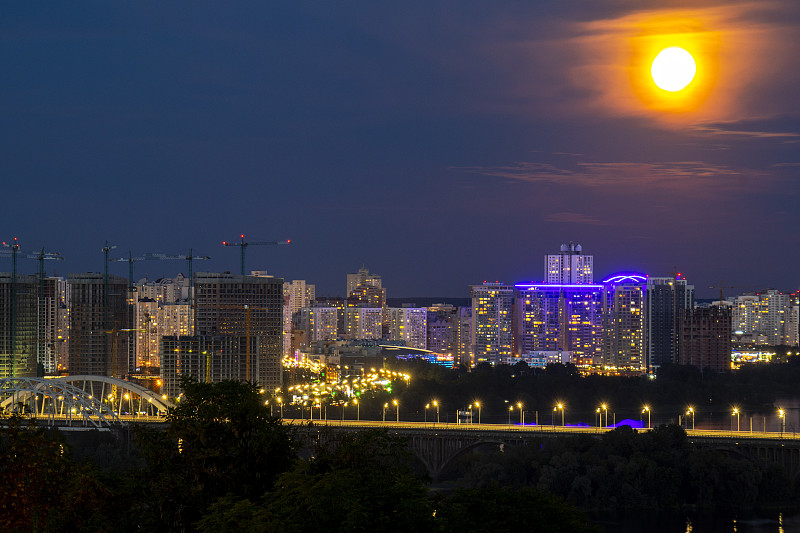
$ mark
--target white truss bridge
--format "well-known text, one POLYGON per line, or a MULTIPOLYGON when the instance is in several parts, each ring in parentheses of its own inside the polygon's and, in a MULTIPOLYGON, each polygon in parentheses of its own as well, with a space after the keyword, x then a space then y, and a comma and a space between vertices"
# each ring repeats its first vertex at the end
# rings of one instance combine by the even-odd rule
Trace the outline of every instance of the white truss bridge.
POLYGON ((48 425, 72 425, 98 428, 124 424, 130 420, 159 421, 174 404, 151 390, 132 382, 104 376, 84 375, 75 375, 55 378, 10 377, 0 379, 0 411, 3 415, 20 414, 48 425))

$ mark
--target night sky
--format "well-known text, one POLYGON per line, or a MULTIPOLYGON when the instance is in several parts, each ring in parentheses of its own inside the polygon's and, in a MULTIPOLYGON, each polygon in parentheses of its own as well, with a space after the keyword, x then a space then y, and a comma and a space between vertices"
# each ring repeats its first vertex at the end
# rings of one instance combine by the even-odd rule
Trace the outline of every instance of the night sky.
MULTIPOLYGON (((0 28, 3 201, 0 211, 1 240, 17 237, 24 251, 60 251, 67 259, 48 264, 48 273, 103 271, 103 242, 115 243, 114 257, 150 252, 207 254, 214 259, 195 265, 195 270, 239 271, 239 250, 220 245, 243 234, 253 241, 292 239, 291 246, 249 248, 247 267, 317 284, 317 295, 344 295, 346 274, 364 265, 382 275, 388 296, 468 296, 468 285, 496 279, 508 283, 543 279, 543 256, 572 240, 594 255, 596 280, 622 269, 660 276, 677 269, 696 285, 699 298, 719 294, 708 285, 737 286, 725 294, 772 287, 791 292, 800 288, 800 68, 800 3, 795 0, 744 2, 595 1, 325 1, 313 2, 16 2, 3 5, 0 28), (689 95, 679 102, 660 99, 644 66, 655 43, 677 40, 694 54, 699 72, 689 95)), ((187 272, 184 262, 137 262, 136 279, 187 272)), ((127 264, 111 263, 111 273, 127 277, 127 264)), ((36 261, 23 260, 19 272, 36 272, 36 261)), ((2 257, 0 270, 10 271, 10 259, 2 257)))

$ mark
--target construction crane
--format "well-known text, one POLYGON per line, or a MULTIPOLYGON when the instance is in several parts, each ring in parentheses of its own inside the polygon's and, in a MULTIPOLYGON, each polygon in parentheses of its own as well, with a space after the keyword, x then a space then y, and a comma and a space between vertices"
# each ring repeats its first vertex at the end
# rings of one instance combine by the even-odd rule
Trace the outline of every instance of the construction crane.
POLYGON ((722 302, 724 301, 723 296, 723 289, 750 289, 753 287, 745 286, 725 286, 721 280, 720 285, 714 285, 707 287, 710 289, 719 289, 719 301, 722 302))
MULTIPOLYGON (((145 331, 144 329, 126 328, 121 329, 117 327, 116 321, 113 329, 104 331, 108 335, 114 336, 113 337, 111 377, 116 377, 121 379, 125 379, 125 373, 119 372, 118 351, 118 344, 117 339, 120 332, 136 332, 145 331)), ((128 367, 130 367, 130 363, 129 361, 128 367)))
POLYGON ((291 240, 279 241, 246 242, 242 233, 240 242, 235 242, 223 241, 223 246, 240 246, 241 256, 241 275, 245 276, 245 256, 246 248, 251 245, 286 245, 290 244, 291 240))
POLYGON ((11 373, 15 372, 14 360, 15 356, 16 318, 16 303, 17 292, 16 288, 17 276, 17 257, 39 260, 39 296, 38 300, 39 316, 37 331, 37 376, 41 378, 44 374, 44 366, 43 362, 45 349, 44 321, 45 311, 44 281, 45 275, 44 260, 63 260, 63 256, 57 252, 45 252, 43 247, 39 253, 34 254, 20 253, 20 246, 15 237, 10 245, 4 241, 2 245, 11 250, 0 250, 0 255, 6 256, 11 255, 12 259, 11 314, 11 337, 10 342, 11 364, 11 373))
POLYGON ((188 261, 189 277, 193 285, 193 260, 208 260, 212 258, 209 256, 194 256, 191 248, 188 255, 172 255, 160 253, 148 253, 144 254, 144 258, 148 260, 184 260, 188 261))

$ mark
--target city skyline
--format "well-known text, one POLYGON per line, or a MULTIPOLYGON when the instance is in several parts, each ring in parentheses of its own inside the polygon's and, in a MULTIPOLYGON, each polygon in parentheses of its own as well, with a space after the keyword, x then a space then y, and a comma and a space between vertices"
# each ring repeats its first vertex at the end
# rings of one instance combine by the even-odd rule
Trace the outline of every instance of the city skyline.
MULTIPOLYGON (((230 6, 159 3, 10 6, 0 24, 4 36, 3 131, 0 152, 4 161, 6 203, 0 217, 4 242, 18 237, 24 253, 61 252, 65 260, 46 264, 48 274, 103 272, 103 243, 117 245, 111 257, 157 253, 211 256, 194 270, 239 272, 239 251, 221 246, 244 234, 249 241, 293 240, 290 246, 249 248, 246 269, 316 284, 319 295, 342 295, 342 275, 363 265, 382 275, 389 298, 422 296, 463 297, 471 285, 487 279, 511 283, 540 278, 542 256, 566 242, 580 242, 593 256, 598 277, 625 269, 662 277, 679 270, 696 286, 698 298, 713 298, 724 284, 726 295, 770 288, 791 292, 798 290, 799 224, 800 123, 795 102, 800 83, 793 61, 800 53, 800 6, 790 0, 733 3, 708 0, 686 9, 684 2, 626 1, 610 5, 574 0, 553 5, 462 2, 431 7, 429 3, 328 5, 243 2, 230 6), (696 55, 699 95, 690 106, 674 110, 653 99, 637 63, 647 52, 645 36, 678 35, 696 55)), ((185 264, 174 260, 135 263, 135 279, 188 274, 185 264)), ((111 263, 110 274, 127 278, 127 264, 111 263)), ((35 260, 18 263, 21 275, 37 272, 35 260)), ((11 271, 10 258, 1 257, 0 271, 11 271)))

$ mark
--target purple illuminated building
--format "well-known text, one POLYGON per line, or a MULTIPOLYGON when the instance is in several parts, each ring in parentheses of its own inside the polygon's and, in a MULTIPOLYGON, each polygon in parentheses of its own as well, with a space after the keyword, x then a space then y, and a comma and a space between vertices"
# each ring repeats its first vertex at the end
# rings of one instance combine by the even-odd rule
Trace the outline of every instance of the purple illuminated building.
POLYGON ((515 312, 516 332, 515 353, 522 355, 537 352, 567 351, 571 353, 571 361, 578 366, 589 367, 601 364, 602 345, 603 285, 587 284, 559 284, 521 283, 514 286, 517 290, 517 304, 515 312))
POLYGON ((603 279, 603 316, 602 365, 609 369, 633 370, 640 371, 646 369, 645 318, 647 276, 636 273, 619 273, 603 279))

